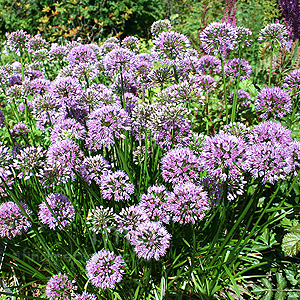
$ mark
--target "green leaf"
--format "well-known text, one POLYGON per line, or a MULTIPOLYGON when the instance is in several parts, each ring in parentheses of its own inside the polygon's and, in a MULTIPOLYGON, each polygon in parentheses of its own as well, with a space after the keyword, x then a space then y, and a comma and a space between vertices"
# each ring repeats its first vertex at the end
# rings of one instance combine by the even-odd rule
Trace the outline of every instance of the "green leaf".
POLYGON ((292 256, 297 255, 300 249, 300 233, 294 232, 290 232, 285 235, 282 242, 282 248, 286 256, 292 256))
POLYGON ((284 290, 287 285, 287 282, 282 273, 276 273, 277 285, 277 290, 275 294, 275 300, 285 300, 286 294, 286 292, 284 290))
POLYGON ((291 227, 289 230, 291 231, 289 232, 300 233, 300 224, 296 224, 298 225, 291 227))
POLYGON ((294 271, 287 269, 283 270, 285 271, 286 277, 293 286, 294 284, 294 286, 298 284, 298 282, 295 278, 295 274, 294 271))

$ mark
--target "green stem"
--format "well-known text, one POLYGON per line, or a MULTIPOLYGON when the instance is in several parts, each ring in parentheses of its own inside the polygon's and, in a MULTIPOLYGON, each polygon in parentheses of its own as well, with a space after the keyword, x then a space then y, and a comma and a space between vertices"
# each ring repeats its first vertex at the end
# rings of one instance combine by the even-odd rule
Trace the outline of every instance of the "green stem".
POLYGON ((271 42, 271 58, 270 69, 268 83, 269 88, 271 84, 272 69, 273 65, 273 53, 274 51, 273 46, 273 42, 271 42))
POLYGON ((296 100, 294 104, 293 110, 291 118, 292 123, 294 120, 295 115, 297 111, 299 100, 299 95, 297 95, 296 100))
POLYGON ((226 116, 226 126, 228 123, 228 103, 227 96, 226 81, 225 74, 224 59, 223 54, 221 58, 222 69, 222 73, 224 89, 224 98, 225 102, 226 116))

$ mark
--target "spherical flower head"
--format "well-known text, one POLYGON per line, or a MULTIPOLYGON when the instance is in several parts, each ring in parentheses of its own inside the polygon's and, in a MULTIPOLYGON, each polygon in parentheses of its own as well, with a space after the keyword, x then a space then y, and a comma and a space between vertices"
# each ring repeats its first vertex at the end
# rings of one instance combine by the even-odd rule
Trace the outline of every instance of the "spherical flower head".
POLYGON ((84 127, 84 126, 79 123, 74 119, 66 118, 68 119, 60 118, 54 125, 50 135, 50 139, 52 143, 60 142, 60 141, 68 139, 76 141, 79 140, 83 140, 85 139, 86 131, 84 127))
POLYGON ((248 61, 244 59, 235 58, 228 60, 228 61, 225 66, 225 75, 227 78, 229 77, 234 80, 238 80, 238 78, 242 81, 250 78, 250 76, 252 72, 252 68, 248 61), (239 67, 241 72, 240 74, 239 72, 239 67))
POLYGON ((101 176, 104 174, 108 173, 108 172, 111 167, 107 160, 102 156, 100 155, 95 155, 97 156, 83 158, 84 159, 80 166, 80 173, 83 179, 90 185, 91 185, 92 181, 99 185, 101 184, 101 176))
POLYGON ((97 234, 99 233, 104 234, 105 231, 110 233, 111 229, 111 228, 115 226, 115 215, 112 208, 109 207, 105 208, 102 205, 100 206, 90 210, 87 217, 87 225, 91 231, 95 232, 97 234))
POLYGON ((62 274, 60 273, 57 275, 53 275, 48 282, 46 288, 46 293, 47 299, 54 300, 69 300, 73 299, 72 296, 73 292, 77 290, 77 286, 75 284, 75 280, 71 281, 66 274, 62 274))
POLYGON ((106 71, 112 76, 117 73, 120 72, 128 70, 130 67, 130 61, 134 58, 135 54, 134 52, 126 48, 122 48, 120 47, 114 49, 108 53, 107 53, 103 59, 103 64, 106 71))
POLYGON ((299 97, 300 95, 300 69, 294 69, 289 75, 285 77, 284 81, 283 88, 288 89, 288 91, 292 92, 292 94, 299 97))
POLYGON ((267 25, 260 31, 258 39, 259 42, 268 42, 272 43, 275 47, 280 47, 284 48, 287 45, 290 35, 285 25, 283 25, 279 23, 272 23, 274 24, 269 24, 267 25))
POLYGON ((20 56, 21 55, 20 51, 25 51, 27 42, 30 38, 30 35, 25 31, 21 30, 17 30, 9 34, 10 33, 6 33, 6 39, 7 39, 4 43, 7 48, 12 52, 14 52, 18 55, 20 56))
POLYGON ((174 184, 172 185, 187 182, 194 182, 198 177, 198 173, 201 169, 200 165, 200 161, 198 157, 194 155, 193 151, 188 148, 176 148, 168 151, 166 155, 162 158, 161 162, 162 174, 164 181, 174 184))
POLYGON ((180 53, 184 52, 188 48, 190 47, 190 42, 188 38, 184 35, 174 31, 166 31, 168 32, 163 32, 158 35, 153 41, 152 53, 162 59, 169 59, 172 61, 174 61, 180 53))
POLYGON ((108 105, 95 110, 90 113, 89 118, 87 122, 88 132, 88 136, 86 140, 87 147, 91 150, 95 151, 99 150, 104 146, 106 147, 115 143, 114 138, 120 139, 124 139, 127 137, 123 132, 131 129, 130 124, 130 119, 128 113, 118 105, 108 105))
POLYGON ((162 222, 168 224, 170 219, 170 216, 167 207, 166 198, 168 194, 168 193, 165 186, 151 186, 153 187, 149 187, 146 194, 141 195, 139 206, 142 207, 148 216, 150 220, 162 222))
POLYGON ((132 231, 137 229, 138 225, 148 220, 149 220, 149 218, 144 209, 140 206, 136 205, 132 205, 132 206, 124 208, 122 208, 121 212, 117 215, 115 217, 115 221, 117 225, 119 234, 120 233, 121 235, 124 231, 127 232, 126 236, 129 240, 130 239, 130 235, 132 231))
POLYGON ((252 43, 252 38, 251 40, 252 33, 249 29, 242 26, 239 26, 234 29, 236 29, 237 39, 236 39, 238 44, 242 49, 246 47, 249 47, 252 43))
MULTIPOLYGON (((0 198, 2 197, 6 197, 8 192, 7 189, 12 189, 12 185, 14 184, 14 175, 8 167, 0 165, 0 198)), ((1 152, 0 154, 1 156, 1 152)))
MULTIPOLYGON (((249 108, 251 103, 251 97, 249 93, 245 91, 241 90, 238 90, 238 92, 236 96, 237 98, 237 103, 242 106, 249 108)), ((236 91, 233 91, 228 97, 229 103, 232 104, 236 91)))
POLYGON ((20 150, 20 153, 19 153, 14 157, 12 165, 15 170, 20 170, 21 172, 16 176, 19 178, 24 178, 24 180, 28 180, 31 177, 38 172, 38 170, 44 166, 46 151, 41 147, 29 147, 29 146, 20 150))
POLYGON ((125 109, 128 114, 130 114, 134 108, 135 107, 139 104, 139 98, 137 97, 132 93, 124 92, 125 109))
POLYGON ((128 175, 123 171, 121 170, 113 173, 108 173, 101 176, 101 183, 100 188, 103 198, 105 199, 117 201, 122 201, 129 200, 131 195, 134 193, 134 184, 130 183, 128 175))
POLYGON ((98 62, 98 60, 94 51, 90 48, 84 45, 80 45, 71 49, 67 56, 67 60, 71 66, 75 66, 81 63, 84 63, 93 64, 97 62, 98 62))
POLYGON ((176 185, 173 190, 167 198, 167 205, 172 217, 172 220, 181 224, 186 224, 190 223, 195 224, 197 220, 202 220, 205 216, 205 212, 210 209, 207 192, 204 191, 203 187, 187 182, 187 183, 176 185))
POLYGON ((247 140, 251 129, 244 124, 239 122, 232 122, 227 125, 224 126, 223 131, 222 129, 219 133, 225 134, 224 133, 236 136, 237 137, 241 137, 245 139, 243 140, 247 140))
POLYGON ((169 66, 163 66, 155 69, 152 69, 148 75, 148 79, 151 84, 154 85, 160 85, 170 83, 174 83, 174 70, 169 66))
POLYGON ((65 61, 65 57, 69 51, 66 46, 55 45, 55 46, 50 49, 49 54, 49 61, 56 63, 58 62, 60 63, 64 61, 65 61))
POLYGON ((80 165, 81 159, 84 155, 82 151, 80 150, 80 146, 76 144, 73 140, 67 139, 55 143, 50 146, 47 152, 47 161, 49 164, 53 164, 58 163, 60 164, 62 168, 74 169, 78 170, 80 165))
POLYGON ((171 234, 169 234, 163 225, 159 222, 146 221, 138 225, 136 230, 131 232, 130 243, 134 246, 134 250, 138 257, 148 260, 153 259, 158 260, 165 255, 170 245, 171 234))
POLYGON ((124 262, 120 255, 115 255, 114 252, 103 249, 96 253, 87 261, 86 268, 87 275, 93 285, 100 288, 105 289, 109 288, 114 289, 116 284, 117 283, 121 282, 123 276, 125 272, 122 268, 124 267, 124 262))
POLYGON ((223 23, 213 22, 202 31, 199 36, 200 43, 204 50, 208 54, 212 53, 215 55, 222 54, 226 56, 229 50, 235 49, 237 44, 237 35, 235 27, 234 27, 228 23, 223 23))
POLYGON ((29 88, 32 93, 37 96, 39 94, 46 94, 44 93, 48 92, 49 86, 50 88, 51 81, 44 78, 36 78, 38 79, 33 79, 29 84, 29 88))
POLYGON ((122 40, 121 45, 123 48, 127 48, 135 53, 137 53, 139 51, 139 47, 141 43, 140 39, 138 37, 132 36, 127 36, 122 40))
POLYGON ((228 180, 233 180, 237 175, 242 173, 242 158, 244 154, 248 147, 246 143, 243 138, 228 134, 220 133, 212 137, 207 138, 203 144, 203 149, 200 157, 202 166, 204 170, 207 170, 208 175, 224 182, 228 180))
POLYGON ((29 132, 29 128, 27 124, 24 122, 20 122, 16 124, 15 124, 11 130, 11 135, 12 139, 16 142, 17 141, 21 141, 26 137, 29 132))
POLYGON ((89 84, 93 79, 98 77, 99 73, 99 63, 92 63, 94 64, 88 63, 79 63, 72 67, 71 77, 76 78, 80 81, 83 86, 88 86, 89 84))
POLYGON ((221 60, 216 57, 212 55, 203 55, 196 63, 196 69, 198 73, 208 75, 212 75, 219 74, 221 71, 221 60))
POLYGON ((257 95, 257 99, 254 104, 255 104, 255 110, 260 113, 260 118, 264 119, 268 119, 272 118, 276 119, 284 117, 287 114, 291 112, 292 106, 292 102, 291 98, 289 94, 278 87, 267 87, 259 91, 257 95))
POLYGON ((267 182, 273 184, 279 180, 285 180, 290 173, 294 170, 294 164, 291 149, 285 145, 270 142, 261 143, 255 144, 247 150, 244 157, 245 161, 244 168, 251 174, 253 178, 260 178, 263 184, 267 182))
POLYGON ((39 205, 39 212, 38 214, 39 218, 43 224, 48 225, 52 229, 62 229, 67 226, 69 226, 75 217, 75 208, 67 197, 58 193, 52 193, 46 197, 45 201, 39 205), (51 209, 50 211, 49 206, 51 209))
MULTIPOLYGON (((204 91, 203 92, 209 93, 212 92, 216 89, 217 85, 217 83, 213 77, 209 75, 197 75, 197 73, 194 77, 195 84, 197 84, 199 88, 200 88, 204 91)), ((200 103, 202 102, 200 99, 200 103)))
POLYGON ((39 50, 43 48, 48 48, 49 44, 48 43, 40 34, 36 34, 36 35, 32 37, 26 42, 26 46, 28 51, 28 53, 32 53, 39 50))
POLYGON ((164 20, 159 20, 152 23, 151 28, 151 32, 152 36, 156 37, 157 36, 161 33, 167 31, 165 32, 170 31, 172 30, 172 26, 169 20, 167 19, 162 19, 164 20))
POLYGON ((274 121, 264 121, 256 125, 255 125, 248 136, 250 146, 251 145, 261 143, 265 143, 270 142, 274 144, 278 143, 287 146, 293 142, 293 139, 291 135, 291 130, 285 127, 278 122, 274 121))
POLYGON ((72 299, 75 300, 97 300, 96 296, 94 294, 90 294, 86 292, 81 293, 83 294, 74 294, 72 299))
MULTIPOLYGON (((26 203, 19 203, 25 212, 25 214, 14 201, 4 202, 4 203, 0 204, 0 237, 5 238, 11 239, 17 236, 22 234, 22 232, 27 232, 31 225, 29 221, 27 216, 31 216, 31 211, 27 209, 26 203)), ((1 173, 1 167, 0 170, 1 173)))
POLYGON ((0 127, 5 127, 5 123, 6 125, 5 120, 5 116, 2 110, 0 110, 0 127))

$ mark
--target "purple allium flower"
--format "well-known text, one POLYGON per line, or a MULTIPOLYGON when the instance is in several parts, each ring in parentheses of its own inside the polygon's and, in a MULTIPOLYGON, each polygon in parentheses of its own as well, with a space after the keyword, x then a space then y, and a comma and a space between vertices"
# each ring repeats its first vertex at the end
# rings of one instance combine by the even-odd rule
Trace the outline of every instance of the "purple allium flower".
POLYGON ((138 81, 134 74, 131 73, 126 71, 121 72, 123 73, 118 73, 118 74, 114 76, 114 81, 112 85, 110 87, 116 94, 120 95, 124 92, 133 93, 133 94, 137 94, 137 92, 142 90, 142 86, 140 82, 138 82, 138 81))
POLYGON ((221 23, 213 22, 202 31, 199 36, 200 43, 206 53, 210 54, 211 52, 215 55, 219 55, 217 54, 220 53, 226 56, 229 50, 235 49, 237 44, 237 37, 238 39, 237 33, 235 27, 234 27, 227 23, 221 23))
POLYGON ((118 256, 114 254, 114 252, 103 249, 102 250, 94 254, 87 262, 86 266, 86 270, 88 277, 91 281, 94 286, 104 289, 109 288, 114 289, 116 284, 120 282, 125 272, 122 268, 124 267, 124 262, 120 255, 118 256))
POLYGON ((65 61, 66 54, 68 53, 68 50, 66 46, 55 45, 54 48, 53 46, 49 52, 49 60, 54 62, 55 63, 60 62, 58 63, 63 63, 61 62, 65 61))
POLYGON ((6 89, 7 102, 10 103, 16 102, 19 103, 23 100, 24 102, 27 97, 28 93, 27 87, 24 85, 18 85, 16 84, 6 89))
POLYGON ((98 77, 99 73, 99 64, 97 63, 92 64, 88 63, 79 63, 74 66, 72 70, 72 76, 73 78, 77 78, 83 85, 89 85, 89 84, 94 78, 98 77))
POLYGON ((277 48, 277 47, 281 47, 283 48, 287 45, 289 38, 290 35, 285 25, 284 25, 277 23, 272 23, 274 24, 270 24, 266 25, 263 29, 262 28, 259 34, 258 40, 260 43, 265 42, 271 42, 271 44, 277 48))
POLYGON ((293 34, 294 39, 299 39, 300 37, 300 26, 299 22, 300 2, 297 0, 280 0, 279 3, 280 4, 283 17, 286 24, 292 32, 293 34))
POLYGON ((21 149, 19 154, 17 154, 13 160, 12 166, 17 170, 21 170, 21 172, 16 176, 19 178, 24 178, 24 180, 27 180, 37 172, 38 172, 38 169, 44 166, 44 162, 46 154, 46 150, 45 149, 44 151, 42 147, 28 147, 21 149))
POLYGON ((154 63, 153 59, 151 55, 147 53, 143 53, 136 55, 131 61, 130 72, 135 74, 138 78, 138 82, 139 81, 145 84, 149 82, 148 76, 151 71, 153 67, 154 63))
POLYGON ((99 56, 102 60, 103 62, 103 58, 110 52, 115 49, 116 49, 120 48, 118 39, 117 42, 106 42, 102 45, 99 47, 98 58, 99 56))
POLYGON ((121 45, 123 48, 127 48, 135 53, 138 53, 140 44, 141 42, 139 38, 134 36, 127 36, 122 40, 121 45))
POLYGON ((81 162, 81 159, 84 155, 79 146, 73 140, 67 139, 55 143, 50 146, 47 152, 47 163, 52 164, 59 163, 61 166, 61 168, 75 169, 78 170, 81 162))
POLYGON ((11 52, 15 52, 19 57, 21 55, 20 51, 25 51, 26 49, 26 44, 30 38, 30 35, 25 31, 21 30, 17 30, 9 34, 10 33, 6 33, 5 35, 7 40, 4 43, 5 47, 9 47, 8 48, 11 52))
POLYGON ((235 28, 237 36, 237 42, 238 44, 241 48, 248 47, 252 44, 252 39, 249 38, 252 36, 252 32, 249 29, 242 26, 240 26, 235 28))
POLYGON ((225 134, 223 133, 229 134, 235 136, 244 138, 245 141, 247 141, 249 133, 250 133, 250 128, 245 125, 245 124, 238 122, 232 122, 234 123, 229 123, 229 124, 224 126, 223 130, 219 131, 219 133, 225 134))
POLYGON ((135 56, 134 52, 126 48, 122 48, 120 47, 114 49, 104 56, 103 60, 103 64, 106 70, 112 76, 118 72, 127 71, 130 67, 130 62, 134 57, 135 56))
POLYGON ((293 142, 293 138, 291 136, 291 130, 287 128, 286 128, 278 122, 272 121, 265 121, 263 122, 262 122, 257 125, 255 125, 248 136, 249 140, 249 144, 253 145, 254 144, 265 143, 270 142, 273 144, 279 143, 280 144, 287 146, 293 142))
POLYGON ((106 160, 100 155, 95 155, 97 156, 83 158, 84 159, 80 166, 80 173, 83 179, 90 185, 92 182, 92 180, 96 182, 96 184, 100 185, 101 183, 100 179, 101 177, 104 173, 108 173, 108 169, 111 167, 107 160, 106 160))
POLYGON ((207 176, 206 177, 200 178, 199 181, 199 185, 202 186, 204 191, 207 192, 209 203, 213 206, 217 205, 221 201, 223 193, 223 186, 221 182, 216 180, 217 179, 207 176))
POLYGON ((153 41, 153 46, 151 50, 151 51, 154 56, 159 55, 157 56, 161 59, 168 59, 172 61, 174 61, 180 53, 184 52, 188 48, 190 47, 190 42, 188 38, 184 35, 174 31, 164 31, 166 32, 161 32, 153 41))
POLYGON ((12 185, 14 184, 14 175, 10 170, 8 167, 4 167, 0 166, 0 198, 2 197, 6 197, 7 195, 7 188, 10 189, 12 189, 12 185))
POLYGON ((70 300, 74 298, 72 298, 73 292, 77 290, 77 286, 75 284, 75 280, 71 281, 66 274, 62 274, 60 273, 57 275, 53 275, 48 282, 46 288, 46 297, 51 300, 70 300))
POLYGON ((10 86, 18 85, 22 85, 22 74, 15 74, 11 76, 10 75, 9 80, 10 86))
POLYGON ((266 87, 259 91, 257 95, 257 99, 254 104, 255 104, 255 110, 260 113, 260 118, 267 119, 274 118, 274 119, 283 117, 287 114, 291 112, 292 104, 291 98, 288 93, 284 91, 278 87, 266 87))
POLYGON ((117 44, 118 46, 119 42, 119 39, 116 37, 111 37, 107 38, 104 42, 104 44, 110 43, 117 44))
POLYGON ((41 49, 34 51, 32 54, 32 60, 35 62, 43 62, 48 60, 49 56, 49 50, 45 49, 41 49))
POLYGON ((244 59, 234 58, 229 60, 228 61, 225 66, 225 75, 226 77, 230 77, 234 80, 238 80, 239 72, 239 63, 240 65, 240 71, 241 69, 240 80, 242 81, 250 78, 250 76, 252 72, 252 68, 248 61, 244 59))
POLYGON ((95 151, 100 150, 104 146, 106 147, 115 143, 113 138, 122 139, 126 138, 124 131, 131 130, 130 123, 130 119, 126 111, 118 105, 109 105, 95 110, 90 114, 87 122, 88 132, 88 136, 86 140, 86 144, 89 149, 95 151))
POLYGON ((244 168, 255 178, 261 178, 263 184, 267 182, 273 184, 280 179, 285 180, 287 176, 293 171, 294 167, 292 154, 291 149, 285 145, 269 142, 255 144, 247 150, 244 156, 245 161, 244 168))
POLYGON ((67 56, 67 60, 70 64, 71 66, 75 66, 79 64, 80 63, 86 63, 93 64, 99 61, 98 60, 96 56, 96 55, 92 49, 84 45, 80 45, 71 49, 67 56))
MULTIPOLYGON (((249 108, 251 103, 251 97, 249 93, 243 90, 238 90, 237 95, 237 103, 242 106, 247 107, 249 108)), ((233 103, 234 96, 236 92, 237 91, 233 91, 228 97, 229 103, 233 103)))
POLYGON ((51 83, 50 80, 48 80, 44 78, 38 78, 36 79, 32 79, 34 80, 30 81, 29 86, 31 92, 36 95, 41 94, 47 93, 51 83))
MULTIPOLYGON (((197 86, 203 90, 203 92, 209 93, 214 91, 215 90, 217 86, 217 82, 215 82, 215 80, 212 76, 208 75, 197 75, 197 73, 194 77, 194 81, 197 86)), ((200 103, 202 102, 201 100, 200 103)))
POLYGON ((166 31, 170 31, 172 30, 172 26, 169 20, 167 19, 163 19, 165 20, 159 20, 152 23, 151 28, 151 32, 152 36, 156 37, 157 36, 161 33, 166 31))
POLYGON ((160 222, 147 221, 138 225, 136 229, 130 232, 130 243, 134 246, 134 250, 138 257, 148 260, 152 258, 158 260, 165 255, 168 248, 169 248, 171 236, 160 222))
POLYGON ((60 142, 61 141, 66 139, 70 139, 75 141, 78 140, 84 140, 86 135, 86 131, 84 127, 74 119, 66 118, 68 119, 61 119, 57 121, 54 125, 50 135, 50 139, 52 143, 60 142))
POLYGON ((173 69, 169 66, 162 66, 164 67, 159 67, 156 69, 154 69, 149 73, 148 78, 151 84, 158 85, 162 86, 163 84, 174 83, 174 73, 173 69))
POLYGON ((6 123, 5 122, 5 116, 2 110, 0 110, 0 127, 5 127, 6 123))
POLYGON ((188 148, 174 148, 176 149, 169 150, 166 154, 161 160, 162 176, 164 181, 172 183, 173 185, 182 183, 187 182, 195 182, 198 177, 198 172, 201 171, 200 161, 198 157, 194 155, 193 151, 188 148))
POLYGON ((101 205, 99 207, 95 207, 95 209, 91 209, 88 214, 86 221, 87 225, 91 231, 95 232, 97 234, 99 233, 104 234, 105 231, 110 232, 112 227, 115 227, 115 215, 112 208, 109 207, 105 208, 101 205))
POLYGON ((205 55, 203 56, 197 60, 196 65, 195 67, 198 73, 208 75, 212 75, 219 74, 221 71, 221 61, 217 57, 210 55, 205 55))
POLYGON ((247 144, 241 137, 237 137, 233 135, 220 133, 212 137, 207 138, 203 144, 203 150, 200 157, 202 166, 207 171, 208 175, 224 182, 228 180, 234 180, 238 174, 241 174, 242 170, 242 159, 243 155, 248 148, 247 144))
POLYGON ((168 210, 166 199, 168 195, 168 193, 165 186, 161 185, 163 186, 155 186, 149 187, 146 194, 141 195, 139 206, 142 207, 148 216, 150 220, 155 221, 163 222, 168 224, 170 220, 170 216, 168 210))
POLYGON ((48 43, 40 34, 36 34, 36 35, 32 37, 26 42, 26 46, 29 53, 32 53, 36 51, 41 49, 42 48, 48 48, 49 44, 48 43))
POLYGON ((139 103, 139 98, 135 96, 135 95, 131 93, 125 92, 124 95, 125 105, 125 109, 128 114, 130 114, 132 112, 133 108, 137 106, 139 103))
POLYGON ((131 195, 134 193, 134 184, 130 183, 128 175, 123 171, 121 170, 113 173, 110 172, 101 176, 101 183, 100 188, 103 198, 109 200, 113 199, 115 201, 122 201, 129 200, 131 195))
POLYGON ((130 239, 130 234, 132 231, 137 229, 137 226, 144 222, 148 220, 149 218, 144 209, 140 206, 136 205, 132 205, 132 206, 124 208, 122 208, 121 212, 117 215, 115 215, 115 221, 117 225, 118 229, 118 231, 121 235, 124 231, 127 232, 126 238, 130 239))
POLYGON ((81 293, 83 294, 74 294, 72 299, 75 300, 97 300, 96 296, 94 294, 90 294, 86 292, 81 293))
POLYGON ((205 192, 202 186, 198 186, 192 183, 188 182, 183 184, 174 186, 173 192, 171 192, 167 198, 167 202, 168 208, 172 216, 172 220, 181 224, 185 224, 190 223, 195 224, 197 220, 202 220, 205 216, 205 211, 210 209, 207 192, 205 192))
POLYGON ((294 163, 294 167, 297 168, 299 168, 300 166, 300 141, 293 141, 290 146, 291 152, 292 150, 292 155, 294 163))
POLYGON ((20 122, 16 124, 15 124, 11 130, 11 136, 15 142, 17 140, 22 140, 26 137, 29 132, 29 128, 27 124, 24 122, 20 122))
POLYGON ((152 130, 153 138, 160 147, 164 147, 169 149, 175 146, 181 145, 183 147, 188 145, 190 141, 192 134, 191 129, 191 125, 188 119, 183 116, 187 113, 185 108, 180 105, 169 103, 162 106, 156 106, 153 112, 150 117, 149 128, 152 130))
POLYGON ((299 96, 300 96, 300 69, 294 69, 289 75, 285 77, 283 87, 284 88, 288 89, 288 90, 293 92, 294 95, 299 96))
MULTIPOLYGON (((6 238, 11 239, 17 236, 22 234, 22 232, 27 232, 31 225, 29 221, 27 216, 31 216, 31 211, 28 210, 25 203, 19 203, 24 210, 26 214, 24 214, 17 204, 14 201, 4 202, 4 203, 0 204, 0 236, 3 238, 8 237, 6 238)), ((1 172, 1 167, 0 170, 1 172)))
POLYGON ((52 193, 47 196, 44 202, 39 205, 39 212, 38 214, 39 218, 43 224, 48 225, 52 229, 59 228, 57 229, 62 229, 67 226, 71 224, 75 217, 75 209, 70 200, 65 196, 58 193, 52 193), (49 206, 51 209, 50 211, 49 206))

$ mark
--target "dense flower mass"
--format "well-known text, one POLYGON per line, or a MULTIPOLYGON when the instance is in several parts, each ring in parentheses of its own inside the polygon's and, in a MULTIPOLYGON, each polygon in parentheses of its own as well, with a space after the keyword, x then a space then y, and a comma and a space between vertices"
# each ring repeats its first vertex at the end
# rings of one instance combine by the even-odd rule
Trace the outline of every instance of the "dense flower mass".
POLYGON ((84 45, 80 45, 71 49, 67 56, 67 59, 71 66, 73 66, 73 67, 81 63, 86 63, 93 64, 97 62, 98 60, 93 50, 88 47, 84 45))
POLYGON ((67 197, 58 193, 54 193, 47 196, 44 202, 39 205, 39 218, 43 224, 48 225, 52 229, 58 228, 61 229, 69 225, 74 220, 75 216, 75 208, 67 197))
POLYGON ((225 75, 230 78, 238 80, 238 78, 242 81, 250 78, 251 72, 252 74, 252 70, 251 66, 248 61, 244 59, 234 58, 229 60, 228 61, 225 66, 225 75), (240 70, 241 72, 238 71, 240 70))
MULTIPOLYGON (((24 203, 20 203, 21 208, 22 206, 23 212, 20 208, 16 203, 12 201, 8 201, 0 204, 0 236, 3 238, 8 237, 6 238, 11 239, 17 236, 22 234, 22 232, 27 232, 31 226, 31 222, 27 218, 31 215, 31 211, 27 209, 27 207, 24 203)), ((0 170, 1 172, 1 167, 0 170)))
POLYGON ((123 259, 119 256, 115 255, 114 252, 103 249, 92 256, 87 262, 86 266, 86 270, 88 277, 91 281, 94 286, 104 289, 109 288, 114 289, 116 284, 122 280, 124 272, 123 267, 124 267, 124 263, 123 259))

